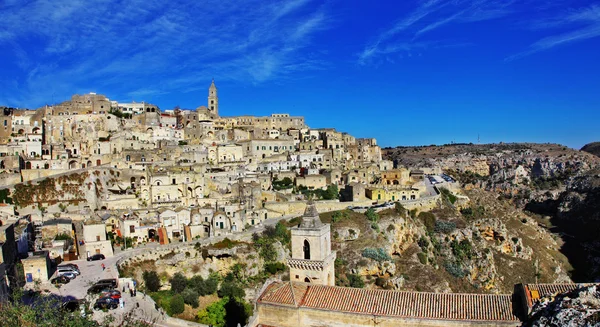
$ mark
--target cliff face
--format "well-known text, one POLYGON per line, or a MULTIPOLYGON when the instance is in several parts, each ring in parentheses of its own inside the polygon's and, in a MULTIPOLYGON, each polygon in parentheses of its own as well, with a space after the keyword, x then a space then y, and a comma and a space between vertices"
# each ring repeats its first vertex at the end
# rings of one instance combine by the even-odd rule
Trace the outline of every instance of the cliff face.
POLYGON ((600 293, 596 286, 593 286, 575 290, 564 294, 560 294, 555 297, 547 297, 542 299, 539 303, 535 305, 528 321, 524 322, 523 326, 548 327, 577 326, 598 326, 600 323, 599 309, 600 311, 600 293))

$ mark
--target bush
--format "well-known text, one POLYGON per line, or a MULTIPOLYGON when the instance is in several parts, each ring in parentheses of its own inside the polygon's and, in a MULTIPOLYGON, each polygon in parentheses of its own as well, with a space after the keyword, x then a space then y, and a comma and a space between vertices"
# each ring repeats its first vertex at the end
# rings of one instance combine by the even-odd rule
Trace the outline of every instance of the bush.
POLYGON ((444 197, 448 199, 449 200, 451 204, 453 204, 457 201, 457 197, 449 191, 449 190, 445 188, 441 188, 440 191, 444 197))
POLYGON ((426 228, 428 232, 429 232, 433 231, 435 227, 436 221, 435 215, 434 215, 430 212, 423 212, 419 213, 418 218, 422 221, 426 228))
POLYGON ((451 244, 452 251, 457 260, 462 261, 465 259, 471 259, 473 255, 472 244, 467 240, 465 239, 459 242, 455 240, 452 241, 451 244))
POLYGON ((379 262, 387 261, 391 260, 391 258, 387 252, 382 248, 376 248, 378 249, 370 248, 365 248, 362 253, 362 257, 369 258, 375 260, 379 262))
POLYGON ((369 221, 373 222, 377 222, 379 218, 378 214, 377 214, 373 208, 369 208, 365 213, 365 215, 369 221))
POLYGON ((233 298, 243 299, 245 297, 245 293, 244 289, 239 286, 236 282, 223 282, 218 292, 218 296, 222 298, 226 297, 233 298))
POLYGON ((170 315, 173 315, 183 313, 185 309, 184 300, 183 296, 180 294, 178 294, 174 296, 171 300, 169 308, 170 308, 170 315))
POLYGON ((186 287, 188 283, 187 279, 182 273, 178 272, 170 279, 171 289, 174 293, 181 293, 186 287))
POLYGON ((211 304, 205 309, 198 312, 197 316, 198 322, 208 325, 218 327, 224 326, 225 322, 226 312, 225 305, 228 301, 228 299, 222 299, 222 300, 215 302, 211 304))
POLYGON ((183 292, 182 294, 185 304, 187 304, 193 307, 193 308, 197 308, 199 305, 199 303, 198 299, 199 295, 197 291, 193 289, 190 288, 186 288, 183 292))
POLYGON ((429 245, 430 244, 428 240, 423 236, 421 236, 417 243, 422 250, 425 251, 429 245))
POLYGON ((466 273, 461 267, 459 263, 454 262, 446 261, 444 266, 445 266, 446 271, 456 278, 461 278, 465 277, 466 273))
POLYGON ((363 288, 365 284, 364 283, 364 282, 360 276, 356 274, 346 274, 349 284, 350 287, 357 288, 363 288))
POLYGON ((419 260, 421 264, 426 265, 428 261, 427 254, 423 252, 419 252, 417 255, 419 260))
POLYGON ((266 263, 264 267, 265 271, 270 274, 272 275, 277 273, 281 271, 284 271, 286 266, 283 263, 279 262, 275 262, 271 263, 266 263))
POLYGON ((437 233, 449 234, 453 232, 456 228, 456 223, 452 222, 442 221, 436 221, 435 224, 434 231, 437 233))
POLYGON ((151 292, 155 292, 159 290, 161 285, 160 284, 160 280, 158 274, 154 271, 144 271, 142 276, 143 278, 146 289, 151 292))

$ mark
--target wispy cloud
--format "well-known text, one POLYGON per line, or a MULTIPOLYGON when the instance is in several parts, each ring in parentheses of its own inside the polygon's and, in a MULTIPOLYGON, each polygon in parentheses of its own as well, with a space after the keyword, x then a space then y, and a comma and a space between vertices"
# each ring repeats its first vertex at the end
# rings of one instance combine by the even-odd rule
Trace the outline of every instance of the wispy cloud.
POLYGON ((7 0, 0 8, 0 46, 15 50, 12 54, 0 54, 0 60, 10 60, 21 72, 15 80, 6 75, 0 83, 0 103, 17 106, 47 103, 55 94, 58 101, 75 92, 101 91, 104 87, 119 90, 114 96, 138 96, 204 88, 208 78, 250 81, 256 83, 286 78, 300 66, 308 70, 322 67, 321 59, 310 57, 303 52, 317 33, 329 27, 330 18, 328 9, 312 0, 271 1, 267 2, 257 0, 239 1, 208 0, 195 2, 151 0, 74 0, 66 1, 34 0, 26 2, 7 0), (16 81, 19 88, 10 87, 16 81))
MULTIPOLYGON (((516 0, 499 1, 495 0, 429 0, 419 4, 411 11, 401 17, 389 28, 383 31, 364 47, 363 51, 358 56, 358 63, 363 64, 371 63, 383 56, 399 52, 405 52, 423 48, 424 42, 419 40, 424 34, 429 33, 445 25, 456 23, 468 23, 493 19, 505 16, 511 12, 511 7, 516 0)), ((441 42, 437 41, 432 43, 438 44, 441 42)))
POLYGON ((542 51, 548 50, 555 47, 600 36, 600 5, 592 5, 587 7, 567 11, 560 16, 536 22, 532 27, 539 30, 550 29, 561 29, 562 31, 538 40, 529 46, 526 50, 508 57, 504 60, 509 61, 515 60, 542 51))

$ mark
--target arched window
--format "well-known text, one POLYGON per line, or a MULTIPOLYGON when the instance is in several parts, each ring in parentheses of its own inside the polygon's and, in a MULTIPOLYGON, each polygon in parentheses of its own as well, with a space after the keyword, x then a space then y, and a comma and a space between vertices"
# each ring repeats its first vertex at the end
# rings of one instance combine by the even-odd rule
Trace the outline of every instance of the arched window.
POLYGON ((304 259, 310 260, 310 245, 308 241, 306 240, 304 240, 303 253, 304 251, 304 259))

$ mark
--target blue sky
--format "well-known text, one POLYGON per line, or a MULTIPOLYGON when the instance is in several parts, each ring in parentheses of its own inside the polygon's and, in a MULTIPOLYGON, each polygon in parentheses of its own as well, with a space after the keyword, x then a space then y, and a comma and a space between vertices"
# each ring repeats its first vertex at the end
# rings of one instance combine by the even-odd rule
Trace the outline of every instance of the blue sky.
POLYGON ((66 100, 76 93, 98 92, 118 101, 149 101, 167 110, 174 107, 193 108, 206 104, 207 89, 213 76, 219 89, 221 115, 286 113, 305 116, 310 127, 335 127, 359 137, 376 137, 381 146, 442 144, 453 142, 490 142, 556 142, 577 148, 600 139, 600 3, 592 1, 542 0, 419 0, 385 1, 333 0, 244 1, 82 0, 0 0, 0 105, 32 108, 66 100))

